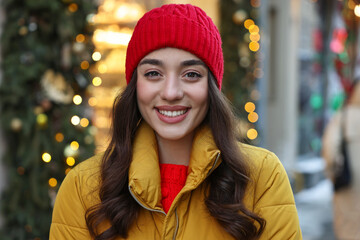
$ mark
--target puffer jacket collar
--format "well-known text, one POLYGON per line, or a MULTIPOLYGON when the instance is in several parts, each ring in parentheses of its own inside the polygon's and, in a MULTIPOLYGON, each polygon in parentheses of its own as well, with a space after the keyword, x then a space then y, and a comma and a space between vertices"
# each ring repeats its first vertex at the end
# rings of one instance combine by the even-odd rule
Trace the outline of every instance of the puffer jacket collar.
MULTIPOLYGON (((149 210, 163 212, 161 202, 161 179, 158 158, 158 154, 156 138, 153 130, 144 120, 139 127, 136 134, 133 146, 133 157, 129 172, 129 188, 130 192, 139 203, 140 205, 149 210)), ((197 131, 194 138, 192 151, 189 163, 188 176, 185 185, 179 194, 192 190, 199 186, 214 169, 219 166, 221 161, 220 157, 220 152, 215 143, 211 131, 208 126, 202 126, 197 131)))

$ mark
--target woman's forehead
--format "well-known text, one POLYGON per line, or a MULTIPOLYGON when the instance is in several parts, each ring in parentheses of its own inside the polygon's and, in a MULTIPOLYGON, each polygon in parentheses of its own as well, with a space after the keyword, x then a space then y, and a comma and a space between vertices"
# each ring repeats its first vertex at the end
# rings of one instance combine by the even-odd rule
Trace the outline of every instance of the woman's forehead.
POLYGON ((146 64, 157 65, 164 65, 168 63, 178 63, 185 66, 196 65, 202 65, 205 67, 207 67, 205 63, 199 58, 195 55, 187 51, 181 49, 173 48, 162 48, 151 52, 144 57, 139 63, 139 66, 146 64))

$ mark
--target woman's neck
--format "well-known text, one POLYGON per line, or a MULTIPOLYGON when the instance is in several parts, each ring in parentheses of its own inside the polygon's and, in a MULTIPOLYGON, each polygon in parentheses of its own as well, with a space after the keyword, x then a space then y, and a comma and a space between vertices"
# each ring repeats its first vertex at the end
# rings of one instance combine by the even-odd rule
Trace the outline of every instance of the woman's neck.
POLYGON ((171 140, 162 138, 156 134, 156 135, 158 146, 159 159, 160 163, 167 164, 172 164, 183 165, 188 166, 189 165, 190 155, 191 155, 192 143, 194 134, 190 134, 181 139, 177 140, 171 140))

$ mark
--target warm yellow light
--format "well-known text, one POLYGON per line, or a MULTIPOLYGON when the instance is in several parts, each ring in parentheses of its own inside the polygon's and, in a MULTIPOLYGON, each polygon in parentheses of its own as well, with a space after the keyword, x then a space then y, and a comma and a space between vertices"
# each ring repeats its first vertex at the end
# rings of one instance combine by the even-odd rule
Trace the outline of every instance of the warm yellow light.
POLYGON ((355 15, 358 17, 360 17, 360 4, 359 4, 355 6, 354 11, 355 15))
POLYGON ((255 111, 255 104, 252 102, 247 102, 245 105, 245 110, 249 113, 255 111))
POLYGON ((76 115, 74 115, 71 119, 71 123, 74 125, 79 125, 80 121, 80 118, 76 115))
POLYGON ((67 168, 65 171, 66 176, 67 175, 71 169, 72 168, 67 168))
POLYGON ((93 107, 97 105, 97 99, 95 97, 91 97, 90 99, 89 97, 88 104, 92 107, 93 107))
POLYGON ((83 61, 82 61, 80 66, 81 68, 81 69, 85 70, 89 68, 89 62, 85 60, 83 61))
POLYGON ((249 49, 254 52, 258 51, 260 47, 260 44, 257 42, 250 42, 249 45, 249 49))
POLYGON ((250 112, 248 116, 248 118, 249 122, 254 123, 258 121, 258 114, 255 112, 250 112))
POLYGON ((68 10, 71 12, 76 12, 78 9, 78 5, 74 3, 73 3, 68 6, 68 10))
POLYGON ((47 163, 51 161, 51 155, 49 153, 45 152, 44 154, 43 152, 42 159, 43 161, 47 163))
POLYGON ((76 37, 76 41, 80 43, 85 41, 85 36, 82 34, 78 34, 76 37))
POLYGON ((349 10, 350 9, 355 9, 356 5, 354 1, 353 0, 349 0, 348 3, 349 10))
POLYGON ((50 178, 48 182, 49 186, 52 187, 56 187, 57 185, 57 180, 54 178, 50 178))
POLYGON ((258 6, 259 8, 261 4, 261 0, 251 0, 250 2, 251 6, 257 8, 258 6))
POLYGON ((96 86, 100 86, 102 83, 102 79, 99 77, 94 77, 92 81, 93 85, 96 86))
POLYGON ((260 30, 258 26, 254 24, 255 25, 251 25, 249 28, 249 32, 252 34, 258 34, 260 30))
POLYGON ((127 46, 131 38, 132 33, 131 30, 124 30, 120 32, 113 31, 109 30, 107 31, 99 29, 96 29, 93 34, 94 42, 99 43, 103 43, 112 45, 123 46, 127 46))
POLYGON ((260 34, 258 33, 253 33, 255 34, 250 34, 249 38, 250 38, 251 41, 256 42, 260 40, 260 34))
POLYGON ((43 113, 42 113, 38 115, 37 114, 37 119, 36 119, 38 124, 41 126, 43 126, 47 123, 48 119, 47 115, 43 113))
POLYGON ((55 138, 56 141, 58 142, 62 142, 64 139, 64 135, 61 133, 56 133, 55 138))
POLYGON ((89 124, 89 120, 86 118, 82 118, 80 122, 80 125, 83 127, 87 127, 89 124))
POLYGON ((82 103, 82 97, 79 95, 75 95, 73 98, 73 100, 74 104, 79 105, 82 103))
POLYGON ((246 29, 247 29, 251 28, 249 27, 255 24, 253 20, 249 19, 248 19, 244 21, 244 25, 246 29))
POLYGON ((101 73, 106 73, 107 72, 107 68, 106 64, 103 63, 98 66, 98 71, 101 73))
POLYGON ((71 149, 75 151, 79 149, 79 143, 76 141, 72 141, 70 144, 71 149))
POLYGON ((92 59, 95 61, 99 61, 101 58, 102 57, 100 52, 94 52, 92 55, 92 59))
POLYGON ((123 21, 129 19, 137 20, 138 19, 143 15, 143 9, 137 4, 132 4, 130 3, 126 4, 122 3, 116 10, 115 12, 115 16, 118 20, 122 20, 123 21))
POLYGON ((75 159, 72 157, 67 157, 66 160, 66 164, 69 166, 74 166, 75 164, 75 159))
POLYGON ((248 130, 247 133, 247 137, 251 140, 253 140, 257 138, 258 134, 257 130, 256 130, 252 128, 248 130))

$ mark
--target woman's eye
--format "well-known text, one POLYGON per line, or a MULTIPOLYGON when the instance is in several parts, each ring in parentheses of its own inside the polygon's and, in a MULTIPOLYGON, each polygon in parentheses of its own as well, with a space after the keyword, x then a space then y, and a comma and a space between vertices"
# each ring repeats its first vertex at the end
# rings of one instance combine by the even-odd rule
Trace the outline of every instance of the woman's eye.
POLYGON ((185 74, 185 78, 186 77, 190 79, 198 79, 202 77, 202 75, 198 73, 194 72, 189 72, 185 74))
POLYGON ((160 73, 156 71, 152 71, 145 73, 144 76, 150 78, 155 78, 160 76, 160 73))

